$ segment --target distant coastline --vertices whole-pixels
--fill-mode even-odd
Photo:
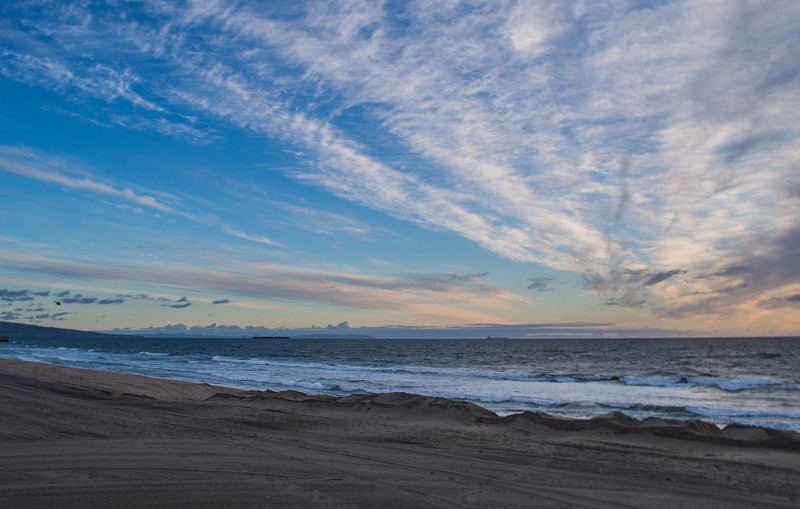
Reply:
[[[441,340],[520,340],[531,339],[577,341],[618,339],[619,340],[711,340],[724,338],[731,339],[774,339],[779,338],[800,339],[800,335],[749,336],[751,335],[735,336],[630,336],[599,337],[544,335],[535,338],[496,336],[478,337],[467,335],[458,338],[450,337],[418,337],[414,336],[380,337],[364,334],[330,333],[318,333],[283,336],[273,336],[256,334],[252,336],[236,335],[212,335],[177,333],[157,333],[153,334],[133,333],[97,332],[20,323],[16,322],[0,321],[0,336],[7,336],[11,341],[20,336],[31,338],[93,338],[97,339],[106,338],[195,339],[235,339],[286,338],[294,340],[303,339],[344,339],[385,340],[420,339]],[[291,330],[280,330],[285,334]]]
[[[68,339],[78,338],[97,339],[107,338],[112,339],[129,338],[138,338],[142,339],[146,336],[141,335],[125,334],[114,334],[84,331],[80,330],[24,324],[13,322],[0,321],[0,336],[5,336],[11,341],[18,337],[42,339],[49,338],[55,339],[59,338]]]

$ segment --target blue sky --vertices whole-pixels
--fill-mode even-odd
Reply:
[[[459,335],[708,334],[800,334],[800,71],[800,3],[793,1],[609,1],[274,2],[4,2],[0,17],[0,320],[96,330],[186,331],[235,335],[264,330],[352,329],[379,336]]]

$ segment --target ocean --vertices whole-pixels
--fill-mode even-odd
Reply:
[[[481,339],[450,340],[328,339],[150,339],[134,338],[88,339],[42,339],[16,337],[9,343],[0,343],[0,357],[206,383],[248,389],[292,390],[337,395],[402,391],[469,401],[504,415],[531,409],[561,416],[587,418],[618,409],[636,418],[651,416],[680,419],[699,419],[722,425],[737,423],[800,431],[800,338],[628,339]]]

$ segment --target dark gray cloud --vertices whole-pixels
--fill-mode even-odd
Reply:
[[[673,269],[666,271],[654,272],[649,269],[635,269],[626,268],[613,270],[606,276],[595,274],[583,274],[583,284],[585,288],[593,290],[600,296],[606,297],[603,304],[609,306],[616,306],[628,308],[641,308],[646,306],[651,295],[648,288],[656,285],[686,271],[682,269]]]
[[[121,304],[125,302],[124,298],[118,297],[116,298],[110,299],[110,298],[98,300],[97,303],[99,305],[112,305]]]
[[[644,286],[651,286],[662,282],[676,275],[681,273],[685,273],[686,271],[679,269],[673,269],[671,270],[657,273],[654,275],[644,283]]]
[[[587,289],[595,291],[598,296],[606,297],[604,304],[625,307],[641,307],[645,300],[644,283],[653,276],[651,271],[644,269],[614,269],[604,276],[599,274],[582,274],[583,286]]]
[[[129,299],[134,300],[144,300],[164,302],[169,302],[169,299],[164,297],[155,297],[142,293],[137,294],[120,294],[116,297]]]
[[[33,292],[27,289],[21,290],[10,290],[5,288],[0,290],[0,301],[11,302],[33,301],[35,295],[46,295],[50,292]]]
[[[28,316],[23,317],[30,321],[41,322],[42,320],[63,321],[68,320],[68,316],[76,313],[70,312],[62,312],[58,313],[44,313],[36,315]]]
[[[33,301],[33,297],[22,294],[22,292],[8,292],[4,295],[0,296],[0,300],[8,302],[14,302]]]
[[[65,290],[62,292],[58,292],[55,296],[60,298],[61,304],[93,304],[97,301],[97,297],[85,297],[79,293],[74,294],[76,295],[71,295],[69,290]]]
[[[795,295],[769,295],[776,289],[787,285],[800,284],[800,225],[796,225],[793,229],[776,234],[765,233],[751,236],[743,241],[739,250],[742,254],[736,259],[723,264],[720,268],[703,277],[712,288],[702,293],[700,298],[689,303],[667,304],[653,309],[658,316],[677,319],[695,315],[719,315],[732,312],[739,306],[749,302],[766,309],[772,309],[797,305],[793,299]]]
[[[97,297],[85,297],[80,294],[76,294],[73,296],[69,296],[69,292],[65,292],[65,294],[61,299],[62,304],[93,304],[98,301]]]
[[[607,306],[616,306],[628,308],[640,308],[645,306],[646,302],[644,299],[638,298],[634,296],[622,296],[624,297],[607,299],[603,304]]]
[[[712,275],[722,277],[735,276],[741,276],[746,275],[750,273],[752,269],[750,267],[739,265],[731,265],[725,267],[718,271]]]
[[[0,319],[5,320],[11,321],[16,320],[21,316],[20,313],[16,312],[8,311],[4,311],[6,312],[0,312]]]
[[[485,272],[473,274],[463,274],[453,273],[450,278],[450,280],[471,281],[480,278],[484,277],[490,273],[486,270]]]
[[[85,296],[78,294],[71,295],[70,290],[66,290],[53,294],[61,304],[97,304],[101,305],[120,304],[124,303],[124,298],[118,296],[114,298],[98,299],[97,297]],[[16,290],[0,289],[0,301],[9,302],[30,302],[34,300],[34,297],[48,297],[52,293],[49,291],[34,291],[26,289],[20,290]],[[37,309],[27,309],[26,312],[45,311],[40,305]]]
[[[539,292],[547,291],[551,291],[554,289],[550,286],[550,282],[553,278],[549,277],[540,276],[529,279],[530,283],[527,287],[527,289],[541,291]]]
[[[179,309],[186,308],[192,305],[192,301],[191,303],[185,295],[179,299],[173,304],[162,304],[163,307],[167,307],[175,309]]]
[[[212,304],[218,305],[221,304],[227,304],[233,302],[228,299],[222,299],[220,300],[216,300],[212,301]]]
[[[796,294],[785,297],[775,297],[759,302],[759,307],[766,309],[795,308],[800,307],[800,294]]]

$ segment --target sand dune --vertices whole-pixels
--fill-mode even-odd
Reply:
[[[796,433],[737,426],[722,429],[701,421],[637,420],[617,412],[586,420],[563,419],[531,411],[504,417],[469,403],[405,393],[336,397],[295,392],[245,391],[177,381],[0,359],[0,507],[378,507],[796,507],[800,496],[800,442]]]

